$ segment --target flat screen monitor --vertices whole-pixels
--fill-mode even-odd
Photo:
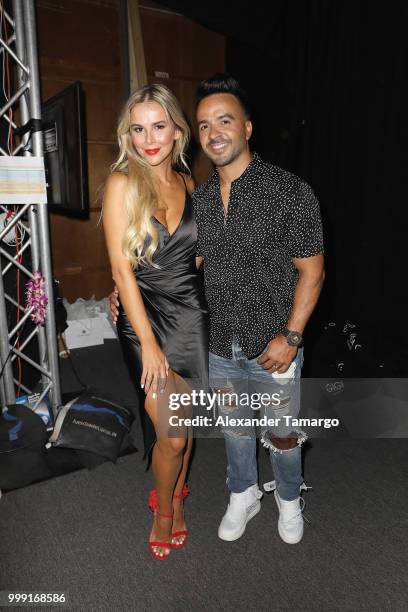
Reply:
[[[50,211],[79,218],[89,218],[89,202],[87,168],[84,98],[81,83],[76,82],[43,103],[42,112],[45,169],[46,173],[48,203]]]

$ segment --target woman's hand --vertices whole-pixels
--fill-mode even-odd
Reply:
[[[155,340],[144,343],[141,345],[142,351],[142,358],[143,370],[141,378],[141,386],[147,395],[151,388],[153,399],[156,399],[158,390],[162,393],[166,385],[168,373],[170,367],[166,357]]]

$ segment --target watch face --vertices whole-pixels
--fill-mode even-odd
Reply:
[[[302,341],[302,335],[297,332],[289,332],[287,339],[288,344],[292,346],[298,346]]]

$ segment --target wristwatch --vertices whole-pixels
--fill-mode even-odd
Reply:
[[[303,342],[303,338],[300,332],[290,330],[286,328],[280,333],[286,338],[288,344],[293,347],[299,347],[301,346]]]

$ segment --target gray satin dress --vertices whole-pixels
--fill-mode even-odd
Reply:
[[[165,354],[172,370],[184,378],[191,388],[207,388],[208,380],[208,347],[209,323],[201,275],[197,271],[195,265],[197,230],[190,194],[186,193],[184,210],[179,225],[171,236],[167,229],[155,218],[151,218],[159,233],[159,243],[152,260],[160,269],[142,263],[134,272],[143,300],[146,312],[159,345]],[[149,417],[142,407],[144,394],[140,392],[140,381],[142,370],[141,347],[138,339],[130,324],[122,306],[120,304],[117,329],[125,360],[132,379],[138,392],[140,410],[144,432],[145,453],[151,449],[155,441],[155,432]]]

